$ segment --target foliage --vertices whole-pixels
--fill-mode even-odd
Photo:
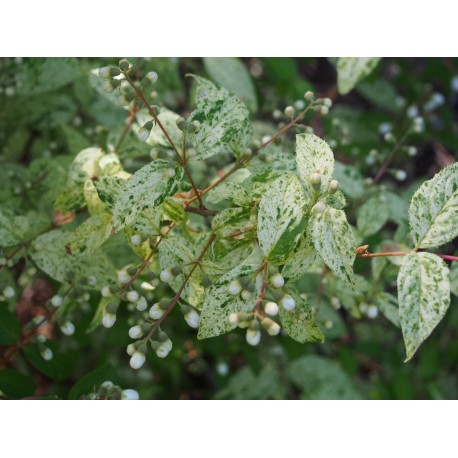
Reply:
[[[109,59],[6,59],[1,59],[1,134],[0,281],[0,393],[8,398],[40,397],[79,399],[136,399],[137,391],[120,386],[135,386],[142,398],[181,397],[341,399],[396,397],[456,397],[449,371],[436,381],[433,377],[443,343],[435,328],[439,326],[452,336],[457,312],[446,313],[458,289],[453,242],[458,235],[458,168],[440,141],[452,150],[456,125],[442,93],[432,92],[416,79],[427,81],[446,63],[432,58],[425,69],[412,69],[409,61],[372,58],[343,58],[332,60],[206,58],[202,60],[160,58],[113,61]],[[319,63],[332,75],[334,86],[325,88],[317,75],[315,85],[302,76],[301,66]],[[444,366],[458,361],[457,342],[450,350],[442,359]],[[429,381],[418,389],[408,381],[409,370]],[[402,335],[409,364],[402,371],[399,339]],[[425,148],[434,138],[437,167]],[[449,81],[438,79],[434,84],[449,92]],[[202,388],[207,377],[212,379],[212,390]],[[376,377],[365,381],[367,370]],[[153,376],[159,383],[145,384]],[[380,98],[380,89],[391,97]]]

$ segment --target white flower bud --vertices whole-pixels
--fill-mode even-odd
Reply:
[[[314,97],[314,93],[311,91],[306,91],[304,95],[304,98],[307,100],[312,100]]]
[[[383,137],[386,142],[393,142],[395,139],[394,135],[390,132],[387,133],[383,135],[385,136]]]
[[[14,287],[8,286],[4,288],[3,293],[3,294],[6,298],[10,298],[14,297],[15,293]]]
[[[400,181],[404,181],[407,177],[407,172],[404,170],[397,170],[394,175],[396,179],[396,180]]]
[[[133,290],[127,293],[126,297],[129,302],[136,302],[139,298],[139,294],[137,291]]]
[[[135,234],[131,236],[130,240],[132,244],[132,245],[137,246],[141,244],[142,242],[142,237],[140,236],[141,235]]]
[[[148,305],[146,298],[144,296],[140,296],[138,300],[136,302],[136,309],[139,311],[144,311],[147,309]]]
[[[392,131],[393,127],[392,123],[388,122],[384,122],[380,124],[379,123],[378,130],[381,135],[383,135]]]
[[[231,313],[228,318],[230,324],[234,325],[238,324],[239,320],[239,314],[237,313]]]
[[[69,336],[73,335],[75,331],[75,327],[74,324],[69,321],[67,321],[63,323],[60,328],[63,334]]]
[[[200,316],[195,310],[191,310],[191,311],[184,315],[184,317],[188,325],[193,328],[198,328],[200,320]]]
[[[129,330],[129,336],[133,339],[137,339],[142,337],[143,336],[143,332],[140,325],[138,325],[131,327]]]
[[[410,146],[408,149],[408,155],[412,157],[417,155],[418,150],[417,149],[415,146]]]
[[[131,357],[129,364],[134,369],[138,369],[142,367],[146,359],[145,354],[136,351]]]
[[[164,269],[160,274],[160,278],[162,282],[168,283],[172,282],[175,278],[175,277],[171,271],[170,267],[166,269]]]
[[[330,320],[326,320],[324,323],[324,327],[327,329],[331,329],[333,326],[334,325],[332,321]]]
[[[373,305],[369,305],[367,308],[367,312],[366,313],[369,318],[374,319],[378,316],[378,311],[379,313],[377,306]]]
[[[118,280],[121,284],[125,284],[129,282],[131,279],[130,275],[128,274],[126,270],[122,270],[118,272]]]
[[[324,106],[328,108],[331,108],[333,103],[331,99],[329,98],[324,98],[323,101]]]
[[[417,106],[413,105],[408,108],[406,113],[408,118],[412,119],[418,116],[419,113],[418,108]]]
[[[158,74],[154,71],[149,71],[145,76],[143,81],[143,85],[153,84],[157,82],[158,78]]]
[[[264,309],[267,314],[271,316],[276,316],[278,313],[278,307],[277,303],[270,301],[265,304]]]
[[[51,298],[51,303],[54,307],[58,307],[62,304],[63,300],[63,297],[59,295],[56,295]]]
[[[167,171],[167,176],[171,178],[173,178],[174,177],[176,173],[174,168],[169,168]]]
[[[248,301],[252,296],[252,292],[246,289],[243,289],[241,293],[241,298],[246,301]]]
[[[136,390],[130,389],[126,389],[121,391],[121,399],[124,400],[139,400],[139,394]]]
[[[319,190],[321,185],[321,174],[317,172],[315,172],[310,175],[309,180],[312,185],[315,188],[313,189]]]
[[[278,335],[281,329],[279,325],[274,321],[267,317],[261,321],[261,325],[265,328],[269,335],[273,336]]]
[[[321,115],[325,116],[326,115],[329,113],[329,108],[326,106],[322,106],[320,109],[320,111]]]
[[[224,376],[228,375],[229,371],[229,367],[227,363],[225,362],[219,362],[216,367],[216,371],[220,376]]]
[[[136,348],[135,344],[132,343],[128,345],[126,350],[128,355],[131,356],[135,353],[136,349]]]
[[[295,110],[293,106],[287,106],[284,111],[285,116],[288,118],[293,118],[295,113]]]
[[[254,330],[249,328],[247,331],[246,335],[246,339],[247,343],[253,346],[255,346],[259,344],[261,337],[261,333],[258,328],[258,330]]]
[[[145,125],[138,130],[137,134],[137,138],[142,142],[146,142],[148,139],[150,135],[151,129],[148,129],[147,125]]]
[[[328,190],[330,194],[333,194],[338,190],[339,186],[339,181],[335,180],[333,180],[330,182],[329,189],[330,190]]]
[[[102,325],[106,328],[111,328],[114,324],[116,321],[116,315],[114,314],[109,313],[104,310],[102,313]]]
[[[114,386],[113,382],[108,380],[109,381],[104,381],[101,385],[101,387],[106,388],[108,390],[114,387]]]
[[[101,293],[103,297],[110,297],[112,294],[110,290],[110,287],[108,286],[106,286],[102,288]]]
[[[294,298],[288,294],[286,294],[280,299],[279,304],[279,305],[283,307],[286,311],[290,311],[294,309],[296,304]]]
[[[150,308],[149,313],[150,318],[154,320],[158,320],[163,315],[164,311],[164,310],[160,308],[159,303],[156,303]]]
[[[40,354],[45,361],[49,361],[53,359],[53,353],[51,349],[46,347],[40,353]]]
[[[167,357],[170,352],[171,348],[172,347],[170,347],[164,343],[160,345],[159,346],[156,351],[156,355],[160,358],[163,358]],[[171,341],[170,342],[171,344]]]
[[[277,273],[270,277],[270,284],[271,284],[273,288],[280,288],[284,286],[285,282],[284,278],[283,277],[280,273]]]
[[[300,99],[294,102],[294,108],[299,111],[301,111],[305,108],[305,104],[304,100]]]
[[[231,295],[239,295],[242,290],[242,286],[238,280],[233,280],[228,286],[228,290]]]
[[[314,205],[313,210],[316,213],[323,213],[326,209],[327,206],[326,206],[325,202],[321,201],[319,201]]]

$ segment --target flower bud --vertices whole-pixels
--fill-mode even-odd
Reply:
[[[103,80],[102,86],[105,92],[111,93],[115,91],[119,86],[121,83],[121,81],[119,80],[113,79]]]
[[[238,295],[242,291],[242,287],[241,283],[237,280],[233,280],[228,286],[228,290],[231,295]]]
[[[73,335],[75,331],[75,327],[74,324],[69,321],[65,321],[60,327],[62,333],[68,336],[69,336]]]
[[[118,76],[121,72],[119,68],[112,66],[106,66],[100,68],[98,73],[99,77],[106,80]]]
[[[241,298],[246,301],[247,301],[252,297],[252,293],[251,291],[247,289],[243,289],[241,293]]]
[[[284,109],[284,113],[286,117],[287,118],[293,118],[295,114],[295,110],[293,106],[288,106]]]
[[[139,234],[135,234],[131,236],[130,240],[132,244],[132,245],[137,246],[141,244],[142,242],[142,238]]]
[[[145,354],[141,353],[137,350],[132,356],[129,363],[132,368],[134,369],[138,369],[142,367],[146,359]]]
[[[118,280],[121,284],[125,284],[129,282],[131,280],[131,276],[128,274],[126,270],[122,270],[118,272]]]
[[[272,316],[276,316],[278,313],[278,304],[272,301],[267,301],[264,307],[265,312],[269,315]]]
[[[262,319],[261,324],[268,333],[269,335],[274,336],[279,334],[281,328],[280,327],[276,322],[267,317],[266,317]]]
[[[249,328],[247,329],[246,338],[247,343],[253,346],[255,346],[259,344],[261,337],[261,333],[259,329],[259,323],[257,320],[253,320],[250,324]]]
[[[155,303],[150,309],[149,312],[150,319],[157,320],[163,316],[164,311],[161,307],[160,309],[159,303]]]
[[[414,146],[410,146],[407,151],[409,156],[412,156],[410,157],[416,156],[418,151],[416,147]]]
[[[6,287],[5,287],[3,291],[3,295],[7,298],[11,298],[14,297],[15,293],[14,287],[8,286]],[[53,296],[56,297],[58,296]]]
[[[40,352],[40,354],[45,361],[49,361],[53,359],[53,353],[51,349],[47,347],[44,347]]]
[[[139,311],[144,311],[147,309],[148,305],[146,298],[144,296],[140,296],[138,300],[136,302],[136,309]]]
[[[142,327],[139,325],[138,325],[131,327],[129,330],[129,336],[133,339],[138,339],[142,337],[144,333],[143,332]]]
[[[407,176],[407,172],[404,170],[397,170],[394,175],[397,181],[402,181],[406,180]]]
[[[175,276],[170,268],[166,268],[168,269],[164,269],[160,274],[160,280],[166,283],[171,283],[175,278]]]
[[[193,328],[197,329],[199,325],[200,320],[200,316],[199,315],[195,310],[191,310],[191,311],[184,315],[184,317],[188,325]]]
[[[201,126],[201,123],[197,120],[195,120],[193,121],[187,125],[187,131],[190,133],[195,133],[199,131]]]
[[[132,68],[132,64],[126,59],[123,59],[119,61],[119,67],[121,71],[125,73],[129,72]]]
[[[314,97],[314,93],[311,91],[306,91],[304,95],[304,97],[306,100],[310,100],[311,101]]]
[[[187,128],[187,121],[181,116],[176,119],[176,124],[178,128],[182,131],[186,130]]]
[[[320,111],[321,115],[325,116],[326,115],[329,113],[329,108],[326,106],[321,106]]]
[[[139,400],[139,394],[136,390],[130,389],[126,389],[121,391],[121,399],[124,400]]]
[[[285,311],[290,311],[294,309],[296,304],[294,298],[290,295],[289,294],[285,294],[279,302],[279,305],[283,307]]]
[[[111,328],[114,324],[116,321],[116,315],[109,312],[105,309],[104,309],[102,313],[102,325],[106,328]]]
[[[314,212],[319,214],[323,213],[326,209],[327,206],[326,206],[325,202],[321,201],[319,201],[314,205],[313,210]]]
[[[270,285],[274,288],[278,288],[276,289],[283,287],[285,283],[285,281],[283,277],[280,273],[276,273],[270,277]]]
[[[331,195],[335,193],[338,190],[339,186],[339,182],[336,180],[332,180],[330,183],[328,191]]]
[[[63,301],[63,297],[59,295],[54,295],[51,299],[51,305],[55,307],[59,307],[62,303]]]
[[[156,83],[158,79],[158,75],[155,71],[151,71],[146,74],[141,83],[143,87],[147,87],[148,86]]]
[[[321,174],[317,172],[315,172],[310,175],[309,180],[312,185],[314,189],[314,190],[319,191],[321,186]]]
[[[328,108],[331,108],[333,103],[331,99],[329,98],[324,98],[323,101],[323,105]]]
[[[377,306],[373,305],[369,305],[366,313],[369,318],[374,319],[378,316],[378,311],[379,313]]]
[[[147,141],[150,135],[150,133],[153,127],[153,123],[152,121],[148,121],[148,122],[144,124],[145,125],[141,127],[137,133],[137,137],[140,141],[145,142]]]
[[[133,290],[131,291],[129,291],[126,295],[127,300],[130,302],[136,302],[139,298],[139,294],[137,291]]]

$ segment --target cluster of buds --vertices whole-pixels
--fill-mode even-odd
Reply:
[[[362,314],[367,316],[368,318],[373,319],[377,318],[379,311],[376,305],[372,304],[368,304],[364,302],[363,302],[359,305],[359,309]]]
[[[160,276],[161,281],[162,281],[166,283],[170,283],[174,281],[176,277],[182,273],[182,269],[180,266],[176,266],[171,268],[167,268],[161,271]]]
[[[237,312],[230,314],[228,319],[231,324],[236,325],[241,328],[246,328],[246,340],[248,344],[255,346],[259,344],[261,337],[261,327],[265,329],[269,335],[274,336],[278,335],[281,329],[279,324],[267,316],[259,317],[252,313]]]
[[[82,396],[80,399],[85,400],[139,400],[139,394],[136,390],[130,389],[125,389],[123,390],[120,386],[116,385],[111,381],[104,381],[98,388],[92,392]]]
[[[181,116],[176,119],[176,124],[179,129],[184,132],[191,133],[196,133],[200,130],[201,126],[201,125],[200,121],[196,120],[189,122],[187,121],[182,117]]]

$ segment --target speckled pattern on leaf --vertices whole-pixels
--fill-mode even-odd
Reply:
[[[314,244],[315,248],[323,260],[336,276],[343,280],[349,286],[354,287],[354,281],[353,266],[356,248],[351,228],[348,223],[344,212],[328,206],[323,213],[315,213],[312,208],[312,215],[308,226],[309,236]]]
[[[388,219],[389,215],[387,205],[380,196],[375,196],[370,198],[359,208],[357,218],[357,227],[360,233],[364,237],[366,237],[376,233],[384,226]]]
[[[295,251],[289,256],[284,265],[282,271],[282,275],[289,281],[295,281],[304,275],[316,259],[316,251],[314,247],[310,242],[307,237],[303,237]]]
[[[334,168],[334,156],[332,150],[325,141],[313,134],[298,134],[296,137],[296,157],[297,169],[300,177],[309,194],[313,195],[314,191],[310,179],[311,174],[317,172],[321,175],[321,193],[326,192],[332,179]]]
[[[412,198],[409,210],[409,218],[412,236],[417,247],[421,248],[436,247],[444,244],[454,239],[458,234],[458,162],[443,169],[432,178],[421,185]]]
[[[423,252],[419,253],[410,253],[404,257],[402,265],[397,278],[399,309],[400,321],[406,349],[406,361],[410,360],[420,345],[431,333],[444,316],[450,304],[450,292],[449,269],[442,259],[431,253]]]
[[[371,73],[377,65],[380,60],[380,57],[340,57],[337,63],[338,85],[338,90],[340,94],[344,95],[350,92],[357,84],[360,81]]]
[[[274,263],[283,261],[295,247],[298,240],[305,227],[306,222],[305,217],[305,209],[306,201],[301,184],[295,175],[285,175],[275,181],[262,198],[259,206],[258,219],[258,238],[260,247],[265,256]]]
[[[183,169],[178,165],[174,167],[171,163],[165,160],[156,160],[139,169],[126,183],[125,187],[114,204],[113,213],[113,225],[117,231],[128,225],[133,224],[140,213],[150,207],[155,207],[162,203],[165,198],[175,193],[183,177]],[[168,175],[172,172],[173,176]]]

